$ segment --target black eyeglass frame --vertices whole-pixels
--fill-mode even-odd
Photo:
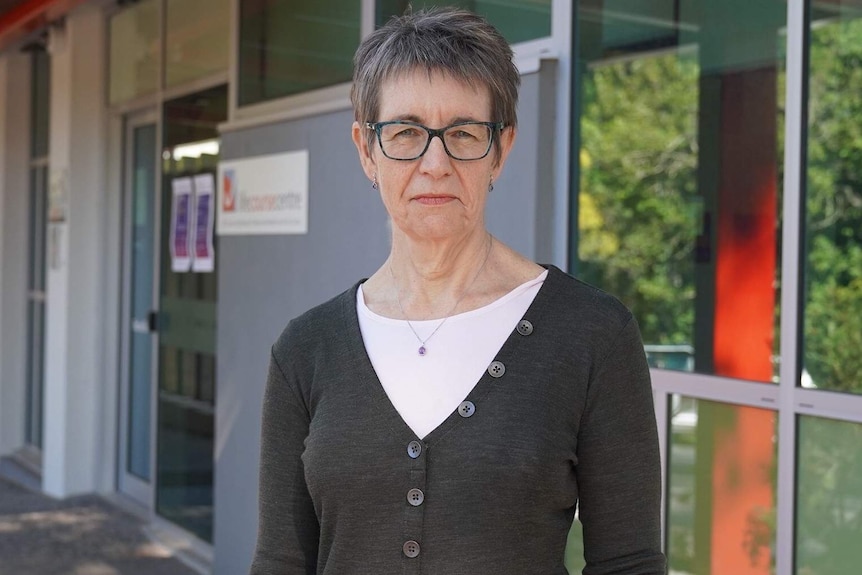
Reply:
[[[433,138],[438,137],[443,145],[446,154],[451,158],[458,161],[474,161],[483,159],[489,154],[497,134],[501,133],[506,126],[504,122],[491,122],[469,121],[458,122],[439,129],[433,129],[415,122],[403,120],[380,122],[366,122],[365,127],[376,132],[378,144],[385,157],[397,161],[413,161],[422,157],[427,151]],[[411,158],[395,158],[387,154],[382,143],[382,131],[383,127],[394,124],[407,125],[423,129],[428,133],[428,138],[424,147],[419,154]],[[475,158],[463,159],[452,154],[445,143],[444,133],[453,128],[465,125],[480,125],[488,127],[491,131],[487,150],[480,156]]]

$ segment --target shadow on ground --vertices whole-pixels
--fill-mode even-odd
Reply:
[[[112,506],[99,497],[91,495],[76,497],[60,501],[27,490],[0,478],[0,575],[196,575],[193,571],[177,560],[163,547],[152,543],[144,534],[140,520]]]

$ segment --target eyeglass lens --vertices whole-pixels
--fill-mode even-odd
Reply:
[[[414,159],[422,155],[430,139],[430,133],[420,126],[407,123],[391,123],[380,126],[380,142],[383,152],[392,159]],[[489,126],[482,124],[471,124],[467,123],[449,127],[443,134],[444,144],[450,155],[456,159],[465,160],[478,159],[486,155],[490,147],[492,135],[492,131]]]

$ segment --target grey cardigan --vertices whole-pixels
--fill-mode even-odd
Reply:
[[[637,325],[630,312],[614,298],[553,268],[530,308],[460,408],[420,441],[399,416],[380,384],[365,351],[356,314],[356,286],[293,320],[273,346],[263,409],[258,538],[251,575],[381,575],[406,574],[463,575],[566,575],[562,557],[577,503],[584,528],[585,575],[665,574],[665,562],[660,545],[660,461],[649,374]]]

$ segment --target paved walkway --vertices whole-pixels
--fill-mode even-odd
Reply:
[[[111,505],[98,496],[90,495],[75,497],[61,501],[27,490],[0,477],[0,575],[197,575],[194,571],[172,557],[167,549],[150,541],[145,535],[141,521]]]

